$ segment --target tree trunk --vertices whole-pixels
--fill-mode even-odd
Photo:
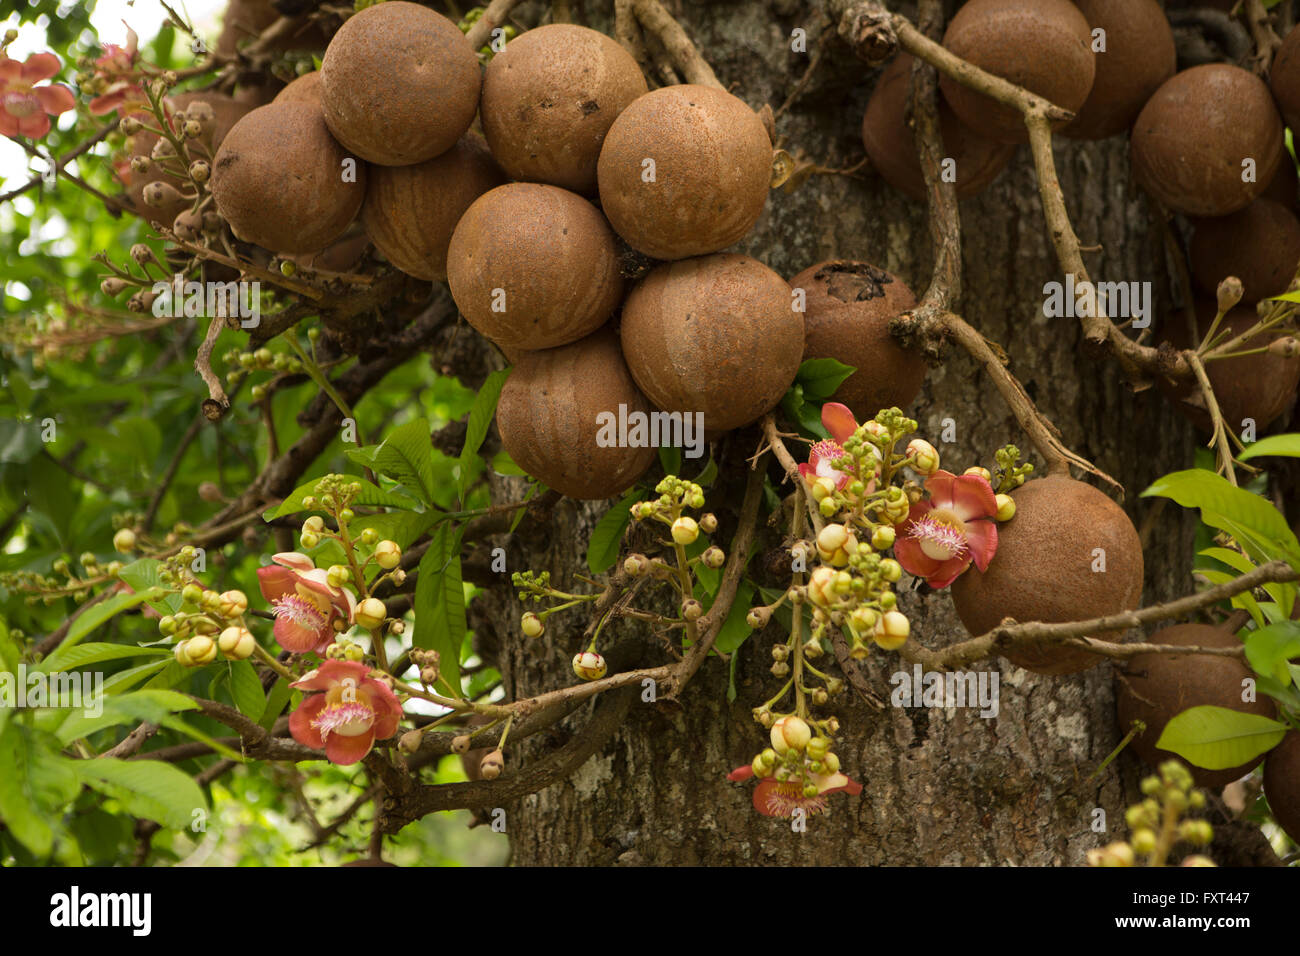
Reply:
[[[743,644],[735,668],[736,701],[727,702],[728,665],[712,657],[683,692],[679,708],[633,698],[624,724],[573,777],[506,807],[514,863],[525,865],[749,864],[1080,865],[1087,850],[1124,836],[1123,810],[1135,798],[1138,767],[1127,755],[1092,781],[1089,777],[1118,741],[1109,663],[1066,679],[1037,676],[999,660],[975,666],[1001,672],[1000,714],[985,720],[972,710],[876,709],[847,693],[833,709],[842,724],[836,747],[846,772],[865,786],[860,797],[833,796],[830,815],[811,818],[804,833],[752,811],[751,787],[729,783],[724,776],[767,744],[750,711],[780,685],[769,672],[776,627]],[[1193,431],[1154,390],[1134,395],[1110,360],[1083,357],[1078,321],[1043,317],[1043,283],[1061,279],[1043,220],[1027,146],[988,191],[961,206],[965,243],[965,299],[957,310],[1010,355],[1011,369],[1071,446],[1124,484],[1125,506],[1139,528],[1151,522],[1145,603],[1187,592],[1193,522],[1172,506],[1162,512],[1137,494],[1156,476],[1191,462]],[[875,75],[855,59],[815,11],[791,0],[672,4],[675,14],[726,85],[753,107],[782,105],[821,43],[826,48],[811,82],[776,126],[786,149],[832,168],[850,167],[863,156],[858,128]],[[777,189],[755,231],[738,247],[787,277],[829,257],[866,259],[902,277],[919,296],[929,281],[931,255],[924,209],[866,172],[816,176],[789,194]],[[1167,312],[1172,298],[1162,232],[1147,203],[1132,186],[1124,138],[1097,143],[1062,141],[1056,148],[1062,185],[1082,243],[1103,248],[1087,255],[1087,266],[1100,280],[1151,280],[1158,308]],[[970,357],[951,346],[910,412],[949,463],[990,462],[993,449],[1012,441],[1043,468],[1000,397]],[[553,623],[538,642],[525,642],[517,630],[521,606],[504,580],[477,602],[479,638],[497,654],[512,699],[572,683],[569,662],[586,621],[577,615]],[[526,528],[496,542],[506,545],[511,569],[549,570],[556,584],[580,590],[588,535],[607,505],[562,501],[545,529]],[[899,595],[916,639],[935,648],[965,637],[946,592]],[[720,514],[739,501],[746,459],[759,444],[755,428],[729,435],[719,449],[724,474],[709,498]],[[521,742],[511,764],[527,763],[581,731],[595,705],[587,704],[555,730]],[[623,667],[666,662],[663,646],[639,628],[624,624],[608,637],[630,653]],[[897,655],[876,650],[865,664],[872,685],[888,701],[890,674],[905,667]],[[610,4],[587,0],[587,24],[610,32]],[[797,26],[808,31],[807,53],[792,53],[789,35]],[[505,478],[497,490],[502,501],[519,493],[519,483]],[[938,442],[945,418],[955,423],[955,443]],[[1092,830],[1096,807],[1105,810],[1105,833]]]

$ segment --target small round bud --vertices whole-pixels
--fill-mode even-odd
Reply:
[[[469,735],[458,735],[453,737],[450,745],[453,753],[458,754],[465,754],[470,748],[471,740]]]
[[[623,563],[623,569],[625,574],[630,577],[637,577],[646,571],[649,566],[649,560],[644,555],[637,553],[633,553],[627,557]]]
[[[679,545],[689,545],[697,539],[699,534],[699,527],[695,520],[685,515],[676,519],[671,526],[672,539]]]
[[[211,166],[205,161],[201,160],[197,160],[189,166],[189,176],[197,183],[205,183],[209,180],[211,173]]]
[[[319,543],[319,537],[316,533],[305,531],[300,536],[300,546],[309,550],[315,548]]]
[[[1010,495],[1004,494],[997,494],[995,497],[996,509],[996,520],[1001,521],[1006,521],[1011,519],[1015,515],[1016,509],[1016,504],[1014,500]]]
[[[239,590],[229,590],[219,595],[219,610],[223,617],[230,618],[235,618],[240,616],[248,610],[248,599],[245,593]]]
[[[156,181],[148,184],[144,187],[142,198],[146,205],[156,208],[174,204],[182,201],[183,197],[174,187],[163,181]],[[158,142],[166,142],[164,139]]]
[[[1192,855],[1185,858],[1182,862],[1181,866],[1186,867],[1216,867],[1217,865],[1208,857],[1201,855]]]
[[[302,528],[302,532],[308,532],[319,533],[325,530],[325,526],[324,519],[318,515],[310,515],[303,523]]]
[[[725,563],[726,558],[724,552],[719,548],[715,546],[711,546],[702,553],[701,558],[702,562],[708,567],[714,569],[720,569]]]
[[[835,602],[835,593],[834,589],[836,574],[831,568],[824,566],[818,566],[810,575],[806,589],[808,599],[816,606],[826,608]]]
[[[880,562],[879,568],[882,575],[886,581],[893,583],[901,579],[902,571],[902,567],[896,560],[887,558]]]
[[[541,636],[544,631],[544,622],[535,612],[527,612],[522,616],[520,625],[521,630],[525,637],[530,638],[536,638]]]
[[[910,633],[910,623],[905,615],[900,612],[891,610],[885,613],[879,620],[873,633],[873,639],[877,645],[886,650],[895,650],[903,645],[907,640]]]
[[[590,681],[597,680],[605,676],[607,669],[606,662],[601,654],[591,651],[584,651],[575,655],[572,662],[572,667],[576,676],[583,680]]]
[[[930,442],[917,438],[909,442],[906,451],[908,458],[912,459],[912,467],[920,475],[929,476],[939,469],[940,457],[938,452]]]
[[[1220,313],[1226,313],[1236,306],[1241,300],[1244,294],[1244,287],[1242,281],[1237,276],[1228,276],[1221,281],[1216,289],[1217,308]]]
[[[770,608],[763,606],[751,608],[748,614],[746,620],[749,627],[753,629],[760,629],[764,627],[769,623],[771,615]]]
[[[980,466],[972,466],[963,472],[964,475],[983,477],[987,481],[991,481],[992,476],[989,470]]]
[[[197,489],[200,499],[209,503],[220,503],[224,501],[224,496],[220,488],[215,482],[209,481],[205,481],[200,484]]]
[[[790,665],[785,662],[781,661],[775,663],[771,666],[770,671],[775,677],[782,678],[788,676],[790,672]]]
[[[200,666],[212,662],[216,657],[218,648],[215,642],[208,636],[200,635],[189,639],[186,643],[186,649],[185,653],[193,666]]]
[[[483,757],[479,765],[479,773],[482,779],[493,780],[500,776],[505,766],[504,756],[500,750],[493,750]]]
[[[689,598],[682,602],[680,609],[681,614],[684,620],[692,622],[697,620],[703,615],[704,611],[702,604],[696,599]]]
[[[131,553],[136,548],[136,536],[133,530],[127,528],[123,528],[114,535],[113,542],[114,549],[120,553]]]
[[[181,594],[183,602],[194,605],[198,605],[202,600],[204,592],[202,588],[196,583],[188,583],[182,590]]]
[[[383,601],[372,597],[364,600],[358,605],[355,615],[355,624],[369,630],[381,626],[387,616],[387,610]]]
[[[218,637],[218,647],[223,654],[229,654],[234,651],[245,634],[248,633],[247,629],[236,626],[231,626],[223,630]]]
[[[367,527],[360,532],[359,539],[362,544],[368,547],[375,547],[379,541],[379,534],[377,530],[371,527]],[[395,547],[396,547],[396,542],[389,542]],[[400,557],[400,548],[399,550],[399,559]]]
[[[350,661],[357,662],[363,661],[365,657],[365,653],[359,644],[349,643],[343,648],[343,658]]]
[[[180,641],[174,645],[174,657],[177,663],[185,667],[192,667],[194,664],[189,657],[187,651],[188,641]]]
[[[439,667],[431,665],[426,665],[420,669],[419,676],[422,683],[426,685],[433,685],[438,681],[440,674]]]
[[[419,750],[423,740],[423,732],[417,729],[414,729],[403,734],[399,739],[398,747],[401,751],[408,754],[414,754]]]
[[[896,539],[896,531],[892,526],[886,525],[880,525],[873,530],[871,541],[872,547],[879,551],[887,550],[888,548],[892,547]]]
[[[1287,359],[1295,358],[1300,355],[1300,340],[1294,337],[1288,336],[1276,339],[1268,345],[1268,351],[1271,355]]]
[[[716,516],[712,513],[707,513],[702,515],[698,522],[700,530],[706,533],[711,534],[717,530],[718,524]]]
[[[341,588],[348,584],[351,580],[351,571],[347,566],[341,565],[331,565],[327,571],[327,583],[330,587],[337,588]]]
[[[374,554],[377,563],[383,570],[391,570],[397,567],[401,560],[402,554],[400,546],[396,542],[389,540],[383,540],[376,543]]]
[[[100,287],[102,292],[107,296],[115,298],[123,292],[128,287],[128,283],[123,279],[116,277],[110,277],[103,280]]]
[[[784,755],[789,751],[803,752],[812,738],[811,729],[803,719],[795,715],[787,715],[777,719],[771,727],[770,736],[773,748],[779,755]]]
[[[1155,851],[1157,843],[1155,831],[1144,827],[1133,832],[1130,842],[1133,849],[1137,854],[1148,855]]]

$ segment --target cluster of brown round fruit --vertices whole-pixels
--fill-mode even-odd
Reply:
[[[1296,165],[1285,145],[1283,121],[1294,128],[1300,119],[1300,33],[1294,30],[1277,56],[1269,85],[1247,69],[1219,62],[1177,71],[1173,31],[1158,0],[969,0],[949,23],[943,43],[952,53],[1076,113],[1058,132],[1074,139],[1100,139],[1130,131],[1135,180],[1169,210],[1188,217],[1192,232],[1188,252],[1200,335],[1207,331],[1216,314],[1216,290],[1226,276],[1239,277],[1245,294],[1219,326],[1237,336],[1257,322],[1254,305],[1289,288],[1300,260]],[[1007,164],[1028,133],[1019,113],[943,76],[939,116],[946,152],[955,161],[957,197],[966,198],[985,190]],[[863,118],[862,138],[874,166],[891,185],[916,199],[924,198],[921,172],[906,114],[912,58],[900,55],[881,75]],[[1209,376],[1225,418],[1234,430],[1249,418],[1261,430],[1282,415],[1300,383],[1300,356],[1257,354],[1207,363]],[[1181,401],[1197,391],[1189,385],[1164,389],[1196,424],[1208,428],[1209,416],[1200,405]],[[1194,345],[1180,318],[1167,324],[1163,335],[1178,348]]]

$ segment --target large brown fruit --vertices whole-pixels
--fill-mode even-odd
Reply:
[[[1273,818],[1294,841],[1300,843],[1300,732],[1291,731],[1283,738],[1282,742],[1266,755],[1264,763],[1263,786]]]
[[[1013,519],[998,525],[998,548],[986,572],[973,566],[955,580],[951,592],[958,615],[972,635],[984,634],[1009,616],[1019,622],[1037,621],[1055,623],[1086,620],[1137,608],[1142,594],[1144,566],[1140,540],[1132,522],[1116,503],[1093,486],[1062,476],[1049,476],[1027,482],[1010,494],[1017,506]],[[1008,652],[1005,656],[1016,665],[1040,673],[1058,675],[1075,673],[1099,664],[1103,659],[1077,648],[1044,646]],[[1113,639],[1116,634],[1100,633],[1088,636]],[[1104,552],[1104,571],[1098,569]]]
[[[1297,172],[1295,161],[1284,145],[1282,149],[1276,173],[1261,196],[1279,203],[1289,210],[1296,211],[1297,201],[1300,197],[1300,176]]]
[[[1084,105],[1093,84],[1096,66],[1087,19],[1069,0],[969,0],[949,22],[942,44],[957,56],[1025,88],[1064,109],[1076,112]],[[943,75],[939,82],[945,98],[959,118],[970,127],[1002,142],[1027,142],[1028,132],[1020,113]]]
[[[328,45],[321,67],[321,98],[328,129],[346,147],[368,161],[381,165],[408,165],[428,160],[450,149],[468,129],[478,108],[481,74],[477,56],[457,26],[438,12],[405,0],[390,0],[367,8],[346,21]]]
[[[1149,98],[1176,71],[1176,51],[1172,29],[1157,0],[1075,0],[1091,30],[1105,30],[1105,50],[1095,52],[1096,74],[1089,96],[1075,119],[1062,129],[1063,135],[1085,139],[1102,139],[1121,133],[1130,127]]]
[[[793,381],[802,359],[804,319],[792,309],[791,288],[781,277],[757,260],[737,254],[719,254],[657,266],[629,295],[623,309],[621,329],[623,351],[636,383],[659,408],[686,413],[702,412],[704,428],[712,434],[748,424],[776,406]]]
[[[582,339],[605,323],[621,300],[624,284],[619,269],[616,239],[600,211],[582,197],[557,187],[539,184],[515,183],[497,187],[474,201],[455,228],[447,251],[447,272],[451,293],[461,313],[476,330],[503,347],[528,350],[552,348]]]
[[[1265,353],[1205,362],[1206,371],[1227,428],[1240,433],[1248,419],[1254,422],[1256,430],[1262,431],[1283,413],[1295,394],[1300,378],[1300,358],[1285,358]],[[1178,409],[1202,431],[1211,431],[1211,422],[1195,381],[1174,385],[1161,378],[1158,382],[1162,392],[1174,400]],[[1227,312],[1219,328],[1236,336],[1247,331],[1257,323],[1258,317],[1253,307],[1239,306]],[[1171,318],[1167,338],[1176,347],[1181,349],[1193,347],[1182,314]],[[1206,333],[1218,310],[1214,300],[1198,298],[1195,306],[1200,337]],[[1245,348],[1258,347],[1286,334],[1281,330],[1255,337]]]
[[[549,24],[523,33],[492,58],[485,72],[480,110],[483,130],[494,157],[514,179],[547,183],[585,194],[595,193],[597,186],[597,160],[607,132],[622,110],[647,91],[647,83],[635,59],[614,40],[595,30],[568,24]]]
[[[925,188],[915,141],[906,114],[913,58],[908,54],[899,54],[878,79],[863,117],[862,138],[873,167],[892,186],[917,200],[925,200]],[[1015,145],[989,139],[964,125],[941,99],[938,108],[945,154],[955,162],[955,188],[959,200],[978,194],[1005,168],[1016,150]]]
[[[274,98],[272,102],[303,102],[320,107],[321,99],[320,81],[321,75],[320,71],[316,70],[298,77],[286,85]]]
[[[1270,717],[1276,715],[1272,700],[1260,694],[1252,703],[1242,702],[1243,681],[1254,674],[1240,658],[1204,655],[1138,655],[1129,660],[1117,683],[1118,732],[1126,734],[1136,719],[1145,722],[1145,732],[1132,738],[1131,748],[1152,768],[1171,758],[1187,764],[1175,754],[1155,747],[1169,720],[1190,707],[1209,705]],[[1152,643],[1219,648],[1241,646],[1233,632],[1203,624],[1184,624],[1163,628],[1151,636]],[[1248,773],[1262,761],[1262,755],[1246,764],[1220,771],[1188,766],[1198,787],[1221,787]]]
[[[1265,190],[1275,174],[1282,155],[1283,125],[1266,84],[1251,72],[1229,64],[1206,64],[1178,73],[1163,84],[1147,102],[1134,125],[1131,146],[1136,181],[1172,210],[1195,216],[1223,216],[1245,207]],[[1254,164],[1254,180],[1244,181],[1249,162]]]
[[[447,255],[451,237],[463,214],[478,197],[505,182],[506,178],[489,153],[480,136],[468,132],[452,149],[424,163],[399,167],[371,167],[362,218],[366,231],[381,253],[398,269],[416,278],[441,281],[447,279]]]
[[[690,84],[669,86],[647,93],[626,108],[609,129],[597,163],[601,204],[613,227],[632,247],[654,258],[673,260],[715,252],[738,241],[750,231],[763,209],[771,181],[772,147],[763,123],[745,103],[720,89]]]
[[[1205,295],[1214,296],[1220,282],[1228,276],[1236,276],[1243,282],[1245,303],[1252,303],[1285,292],[1300,265],[1300,222],[1289,208],[1266,198],[1260,198],[1238,212],[1222,217],[1197,220],[1189,247],[1189,257],[1193,281]]]
[[[281,254],[318,251],[339,237],[356,216],[366,192],[365,164],[357,163],[355,182],[344,181],[344,161],[349,155],[330,135],[319,109],[306,103],[271,103],[250,112],[233,127],[218,152],[212,169],[211,187],[218,209],[238,238]]]
[[[1293,28],[1287,35],[1273,62],[1270,77],[1270,87],[1287,125],[1293,130],[1300,129],[1300,29]]]
[[[206,104],[212,111],[211,119],[203,124],[206,128],[202,135],[189,143],[193,158],[211,159],[231,129],[252,108],[223,94],[214,92],[184,92],[166,99],[166,106],[175,123],[179,121],[179,114],[185,113],[196,104]],[[149,206],[143,202],[144,187],[153,182],[164,181],[180,192],[188,189],[188,182],[163,172],[155,162],[147,173],[129,173],[127,192],[130,199],[148,222],[156,221],[170,229],[179,214],[191,207],[192,201],[181,199],[159,207]],[[144,130],[130,138],[129,147],[132,156],[150,156],[159,138],[156,134]],[[136,114],[150,124],[154,125],[153,117]]]
[[[630,413],[649,414],[653,409],[632,380],[612,330],[603,329],[590,336],[562,347],[522,354],[502,389],[497,409],[497,424],[504,449],[521,468],[561,494],[580,499],[604,499],[626,491],[657,457],[656,448],[601,447],[597,417],[606,411],[618,417],[620,404]]]
[[[838,388],[833,398],[849,407],[860,422],[872,418],[883,408],[906,408],[918,396],[928,368],[921,354],[901,348],[888,331],[891,319],[917,305],[912,291],[896,277],[865,262],[833,260],[809,267],[789,281],[793,290],[805,290],[805,340],[803,359],[832,358],[857,369]]]

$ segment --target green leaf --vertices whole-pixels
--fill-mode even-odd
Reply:
[[[693,481],[702,487],[700,488],[708,489],[712,486],[717,477],[719,472],[719,468],[715,457],[711,454],[708,462],[705,467]]]
[[[268,696],[264,710],[259,723],[265,730],[271,730],[293,692],[288,681],[282,677],[278,677]]]
[[[1203,469],[1190,469],[1169,474],[1157,479],[1141,496],[1160,496],[1170,498],[1184,507],[1200,509],[1204,523],[1232,534],[1245,549],[1255,548],[1266,560],[1286,559],[1295,567],[1300,567],[1300,544],[1281,513],[1262,497],[1235,486],[1217,474]]]
[[[752,632],[746,619],[750,610],[754,589],[748,581],[742,581],[739,586],[735,600],[722,627],[719,632],[715,642],[715,648],[722,653],[733,653],[748,639]]]
[[[509,454],[503,449],[496,454],[493,458],[490,465],[493,471],[499,475],[514,476],[525,476],[526,474],[513,460]]]
[[[829,434],[822,423],[820,417],[820,408],[805,401],[802,388],[797,382],[784,396],[781,403],[783,409],[791,419],[795,421],[807,431],[821,439],[829,438]]]
[[[140,646],[98,642],[69,647],[63,644],[33,669],[48,673],[59,671],[66,671],[89,664],[118,659],[143,656],[172,656],[172,650],[165,648]]]
[[[32,755],[29,749],[28,736],[14,723],[0,733],[0,817],[11,835],[35,856],[44,857],[50,853],[53,843],[53,829],[46,820],[51,810],[39,804],[31,778]]]
[[[197,709],[197,704],[184,694],[164,689],[144,689],[100,699],[102,712],[90,715],[84,707],[69,714],[56,731],[59,742],[65,745],[109,727],[146,721],[164,725],[173,713]]]
[[[448,686],[459,695],[460,691],[459,664],[461,644],[467,629],[460,552],[460,545],[465,525],[455,529],[451,523],[443,523],[438,528],[419,565],[414,606],[415,615],[414,646],[439,651],[441,672]]]
[[[127,761],[114,758],[100,758],[91,760],[69,761],[86,785],[119,801],[127,812],[133,816],[149,819],[171,829],[188,829],[197,817],[194,811],[208,812],[207,802],[198,784],[186,774],[168,763],[150,760]]]
[[[120,572],[120,579],[126,582],[136,593],[145,593],[162,586],[160,575],[161,562],[156,559],[146,558],[125,565]],[[161,615],[173,614],[180,608],[181,600],[179,593],[167,593],[160,597],[146,597],[148,605]]]
[[[830,398],[844,381],[856,371],[855,367],[844,364],[832,358],[817,358],[804,361],[800,366],[795,380],[802,385],[804,399],[813,402],[822,402]]]
[[[266,706],[266,696],[263,690],[261,681],[254,666],[247,660],[229,662],[231,690],[234,702],[238,710],[253,721],[259,721]]]
[[[1200,705],[1183,711],[1168,722],[1156,744],[1157,748],[1176,753],[1195,766],[1211,770],[1229,769],[1248,763],[1278,744],[1289,729],[1287,725],[1263,716],[1210,705]]]
[[[1288,663],[1291,659],[1300,658],[1300,622],[1286,621],[1264,627],[1250,633],[1245,640],[1245,652],[1248,661],[1257,674],[1273,677],[1285,686],[1290,683],[1291,677]]]
[[[1261,608],[1251,593],[1247,592],[1241,592],[1228,599],[1232,607],[1248,610],[1257,626],[1264,627],[1265,617]],[[1207,568],[1199,569],[1197,573],[1210,583],[1216,585],[1227,583],[1236,580],[1237,575]]]
[[[349,479],[362,485],[362,492],[353,499],[354,504],[389,507],[401,509],[419,511],[423,506],[415,500],[406,496],[384,491],[372,483],[358,477]],[[263,514],[264,521],[305,510],[302,504],[304,498],[315,494],[317,486],[322,479],[316,479],[297,488],[280,505],[270,508]]]
[[[660,446],[657,450],[661,467],[667,475],[680,475],[682,463],[682,452],[680,448],[675,446]]]
[[[471,477],[471,464],[486,437],[491,422],[495,413],[501,390],[509,374],[508,368],[494,372],[485,380],[476,397],[468,417],[466,437],[460,458],[460,474],[458,484],[459,498],[463,505]]]
[[[1300,433],[1290,433],[1267,437],[1247,446],[1243,452],[1238,456],[1238,460],[1245,461],[1256,457],[1269,456],[1300,457]]]
[[[638,492],[634,491],[628,494],[617,504],[608,510],[597,523],[590,536],[587,557],[587,565],[593,573],[600,574],[612,567],[617,559],[624,532],[631,520],[630,507],[640,496]]]
[[[372,468],[397,481],[427,505],[433,505],[435,493],[433,475],[431,432],[428,421],[421,417],[392,430],[374,452]]]

